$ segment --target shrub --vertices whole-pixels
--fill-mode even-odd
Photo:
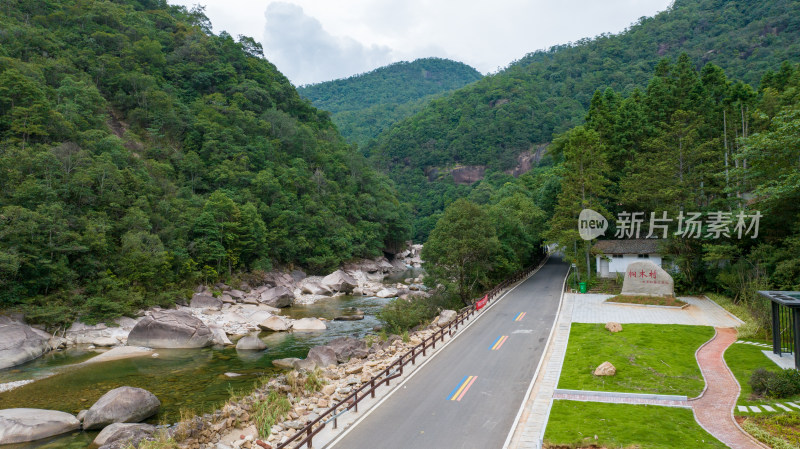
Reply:
[[[437,312],[425,299],[416,298],[410,300],[398,299],[389,302],[377,315],[378,319],[384,323],[386,330],[390,333],[399,334],[433,318]]]
[[[754,393],[773,398],[785,398],[800,394],[800,372],[795,369],[789,369],[776,372],[765,370],[767,369],[759,368],[752,373],[749,383],[752,388]]]
[[[399,298],[391,301],[378,313],[377,318],[383,323],[387,333],[399,335],[419,325],[428,323],[444,309],[457,309],[462,305],[458,296],[437,290],[429,298],[416,297],[406,300]]]
[[[767,390],[767,384],[771,378],[775,373],[767,370],[763,368],[756,368],[751,375],[749,382],[753,392],[759,395],[763,395]]]

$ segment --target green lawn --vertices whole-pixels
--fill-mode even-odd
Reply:
[[[545,447],[589,447],[624,448],[638,447],[652,449],[721,448],[726,447],[697,424],[690,409],[641,405],[598,403],[556,400],[553,404],[545,434]]]
[[[624,324],[621,332],[613,334],[606,330],[603,324],[572,323],[567,351],[558,388],[568,389],[683,395],[691,397],[698,396],[704,387],[704,381],[695,357],[696,349],[714,336],[714,329],[705,326],[640,324]],[[609,361],[617,368],[617,375],[608,377],[593,376],[593,370],[604,361]]]
[[[752,396],[752,390],[749,384],[749,380],[752,373],[756,368],[764,368],[769,371],[779,372],[782,369],[761,352],[766,348],[745,344],[733,344],[726,351],[724,355],[726,363],[736,378],[741,387],[741,392],[737,403],[742,405],[749,404],[767,403],[789,401],[793,401],[800,398],[800,396],[794,396],[789,398],[775,399],[766,398],[760,399]]]

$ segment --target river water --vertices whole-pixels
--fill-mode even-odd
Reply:
[[[141,357],[82,365],[75,365],[92,357],[97,352],[79,348],[54,353],[23,365],[0,371],[0,383],[28,379],[39,380],[7,392],[0,393],[0,409],[13,408],[37,408],[59,410],[74,414],[89,407],[106,392],[120,386],[132,386],[146,389],[156,395],[162,404],[159,414],[146,421],[154,424],[172,423],[180,419],[181,413],[204,413],[213,411],[234,393],[249,392],[262,377],[275,375],[279,372],[270,362],[275,359],[290,357],[304,358],[309,348],[342,336],[362,337],[379,323],[375,315],[389,300],[371,297],[342,296],[323,300],[311,305],[298,305],[283,310],[282,314],[293,318],[316,317],[331,319],[351,312],[351,307],[365,311],[364,321],[328,321],[326,331],[279,333],[264,332],[260,336],[269,348],[261,352],[239,352],[232,348],[214,347],[190,350],[158,349],[159,358]],[[2,449],[86,448],[97,432],[75,432],[48,440],[14,445],[1,445]],[[239,377],[228,377],[224,373],[237,373]]]

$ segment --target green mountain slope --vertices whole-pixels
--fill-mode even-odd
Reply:
[[[743,0],[677,0],[670,9],[651,18],[643,18],[620,35],[605,35],[529,54],[506,69],[459,90],[446,98],[434,100],[419,113],[385,131],[367,151],[376,158],[378,166],[386,167],[402,192],[415,206],[419,217],[430,215],[469,190],[453,183],[449,170],[460,165],[487,167],[486,176],[513,168],[521,154],[551,140],[552,136],[582,122],[594,92],[610,87],[620,93],[630,93],[636,87],[644,88],[660,58],[669,57],[674,61],[681,52],[686,52],[699,67],[706,63],[713,63],[723,68],[729,77],[755,84],[768,67],[776,71],[783,60],[800,60],[800,2],[781,0],[754,2]]]
[[[263,58],[260,46],[250,38],[215,35],[201,9],[188,10],[159,0],[89,0],[76,3],[68,0],[13,0],[0,3],[0,175],[0,309],[21,309],[42,322],[66,322],[80,316],[89,321],[125,313],[154,304],[168,305],[185,296],[186,287],[280,264],[294,264],[313,271],[327,270],[350,258],[379,255],[384,247],[407,238],[404,214],[389,181],[372,169],[360,153],[343,141],[325,112],[318,111],[300,97],[285,77]]]
[[[425,58],[409,62],[399,62],[362,74],[343,79],[305,86],[298,88],[299,93],[310,100],[315,107],[332,112],[333,121],[345,138],[362,146],[386,128],[418,111],[431,99],[479,80],[482,76],[477,70],[463,63],[437,58]]]

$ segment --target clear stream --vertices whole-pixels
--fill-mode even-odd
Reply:
[[[348,308],[358,308],[366,313],[363,321],[329,321],[327,330],[318,332],[262,333],[261,337],[269,348],[262,352],[238,352],[233,348],[214,347],[190,350],[157,350],[159,358],[141,357],[80,366],[73,366],[92,357],[97,352],[78,348],[54,353],[23,365],[0,371],[0,383],[29,379],[39,380],[7,392],[0,393],[0,409],[13,408],[35,408],[59,410],[75,414],[89,407],[107,391],[120,386],[132,386],[146,389],[158,397],[162,404],[159,414],[146,421],[154,424],[177,422],[182,410],[200,414],[213,411],[228,399],[231,392],[249,392],[261,377],[275,375],[278,371],[270,362],[275,359],[290,357],[305,357],[309,348],[342,336],[362,337],[380,322],[374,316],[390,300],[371,297],[340,296],[323,300],[311,305],[297,305],[284,310],[282,314],[293,318],[318,317],[332,320],[337,316],[348,314]],[[52,439],[13,445],[1,445],[0,449],[69,448],[86,448],[98,433],[94,432],[72,432]],[[240,377],[227,377],[224,373],[238,373]]]

